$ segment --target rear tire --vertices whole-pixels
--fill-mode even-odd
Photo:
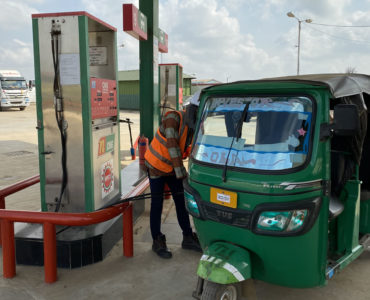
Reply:
[[[27,108],[25,107],[20,107],[20,110],[23,111]]]
[[[220,284],[209,281],[206,281],[205,284],[201,298],[201,300],[242,300],[242,295],[241,284]]]

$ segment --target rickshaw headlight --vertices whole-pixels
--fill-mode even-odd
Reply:
[[[303,225],[306,217],[308,213],[308,209],[300,209],[302,210],[282,211],[265,211],[261,213],[258,219],[257,226],[257,230],[263,230],[279,232],[290,232],[299,230]]]
[[[197,203],[195,200],[194,196],[186,191],[184,191],[184,192],[186,207],[189,213],[193,216],[199,218],[200,216],[199,208]]]

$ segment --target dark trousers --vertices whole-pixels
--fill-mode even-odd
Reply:
[[[150,218],[150,226],[151,230],[152,238],[155,239],[162,234],[160,229],[161,227],[161,217],[163,206],[163,195],[165,183],[166,183],[170,189],[175,204],[178,222],[182,230],[184,235],[191,235],[192,233],[189,216],[186,210],[185,205],[184,192],[182,183],[182,179],[177,179],[176,176],[163,176],[155,179],[149,177],[150,187],[152,195],[151,203]]]

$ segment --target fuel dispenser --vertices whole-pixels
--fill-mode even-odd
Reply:
[[[159,74],[160,98],[161,116],[163,116],[167,111],[172,110],[177,110],[182,109],[182,97],[183,91],[182,87],[183,81],[183,67],[179,64],[176,63],[172,64],[159,64]]]
[[[86,12],[37,14],[33,16],[37,104],[41,195],[42,211],[87,212],[96,210],[119,199],[121,194],[120,187],[119,114],[117,107],[117,74],[116,29]]]
[[[33,14],[33,27],[38,140],[39,150],[41,205],[42,211],[80,213],[97,210],[120,199],[121,193],[119,122],[119,109],[117,109],[117,74],[116,29],[86,12]],[[57,255],[57,267],[74,268],[101,261],[122,236],[122,215],[105,222],[82,227],[66,226],[56,226]],[[43,265],[43,229],[41,224],[29,224],[15,226],[16,260],[18,264],[35,265]]]

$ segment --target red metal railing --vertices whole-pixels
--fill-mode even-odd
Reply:
[[[24,189],[37,183],[40,182],[40,178],[39,174],[19,182],[0,190],[0,209],[5,209],[5,197]]]
[[[14,222],[36,223],[43,224],[44,242],[44,260],[45,282],[52,283],[57,280],[56,251],[56,234],[55,225],[76,226],[84,226],[98,223],[106,221],[115,217],[122,213],[123,215],[123,255],[129,257],[133,257],[133,230],[132,203],[128,202],[124,203],[98,211],[87,213],[64,213],[42,212],[4,210],[5,206],[5,197],[20,190],[39,182],[39,176],[35,176],[28,179],[8,187],[0,191],[0,202],[2,198],[3,205],[0,211],[0,216],[3,263],[3,275],[6,279],[14,277],[16,273],[15,254],[14,227]],[[141,194],[148,186],[147,178],[134,188],[125,198]]]
[[[40,182],[40,178],[39,174],[29,178],[22,181],[16,183],[5,188],[0,190],[0,209],[4,209],[6,208],[5,201],[5,197],[22,190],[39,182]],[[0,234],[0,246],[2,245],[2,238]],[[1,221],[0,223],[0,232],[1,234]]]

